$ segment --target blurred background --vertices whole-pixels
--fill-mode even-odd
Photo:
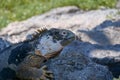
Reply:
[[[31,17],[32,16],[38,15],[46,12],[47,11],[48,11],[54,8],[66,6],[74,6],[72,5],[79,7],[80,9],[87,10],[92,10],[102,8],[115,8],[115,6],[117,2],[117,0],[0,0],[0,29],[6,26],[11,22],[24,20]]]

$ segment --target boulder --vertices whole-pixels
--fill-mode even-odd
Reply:
[[[73,48],[70,52],[72,52],[73,49],[79,53],[81,53],[93,60],[95,63],[103,65],[108,67],[108,68],[112,73],[114,77],[118,78],[120,75],[120,44],[114,45],[103,45],[105,46],[97,44],[92,44],[88,42],[84,42],[76,41],[72,43],[70,44],[72,45],[68,45]],[[66,48],[65,50],[67,51]]]
[[[48,67],[48,69],[52,71],[54,75],[55,80],[113,80],[112,74],[111,73],[106,66],[103,66],[95,63],[87,56],[83,53],[82,49],[79,48],[82,47],[78,44],[82,44],[77,41],[74,41],[73,43],[63,49],[63,51],[61,52],[59,56],[54,59],[49,60],[46,64]],[[86,48],[88,48],[87,46]]]
[[[67,7],[57,8],[45,13],[41,15],[34,16],[26,20],[20,22],[16,22],[10,23],[7,27],[2,29],[0,33],[0,37],[1,37],[13,43],[19,42],[25,40],[27,35],[30,34],[32,34],[35,30],[40,28],[45,27],[49,29],[50,28],[62,28],[71,30],[80,36],[83,41],[87,41],[93,43],[104,44],[106,45],[111,43],[112,44],[116,44],[120,43],[119,27],[120,25],[119,17],[120,19],[119,10],[117,9],[103,9],[87,11],[80,10],[80,9],[74,6],[69,6]],[[103,31],[101,31],[101,28],[103,28]],[[104,41],[100,40],[103,39],[104,39]],[[95,33],[99,32],[98,33],[98,34]],[[115,36],[116,34],[117,36],[117,37]],[[92,35],[95,34],[97,35]],[[114,28],[116,29],[113,29]],[[109,39],[111,40],[108,40]]]

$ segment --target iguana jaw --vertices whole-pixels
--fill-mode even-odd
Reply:
[[[72,41],[76,40],[76,36],[74,34],[70,34],[72,35],[70,36],[66,39],[62,41],[61,40],[61,45],[64,46],[65,46],[72,42]]]

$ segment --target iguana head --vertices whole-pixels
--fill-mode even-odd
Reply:
[[[75,40],[75,34],[72,32],[68,30],[63,29],[59,29],[53,28],[49,30],[46,29],[38,30],[38,35],[37,33],[38,37],[36,45],[36,49],[40,51],[42,54],[43,55],[54,52],[61,50],[62,48],[70,43],[74,40]]]

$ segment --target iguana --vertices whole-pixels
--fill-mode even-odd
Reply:
[[[57,56],[64,47],[65,46],[72,42],[72,41],[76,39],[76,37],[74,33],[68,30],[62,29],[60,29],[52,28],[48,30],[49,29],[44,28],[44,29],[37,30],[36,34],[33,35],[32,38],[19,43],[14,44],[6,48],[0,52],[0,80],[25,80],[23,79],[32,80],[39,80],[41,79],[46,80],[50,78],[51,79],[52,77],[51,72],[48,71],[44,68],[42,66],[43,63],[53,57]],[[38,75],[35,75],[36,74]]]

